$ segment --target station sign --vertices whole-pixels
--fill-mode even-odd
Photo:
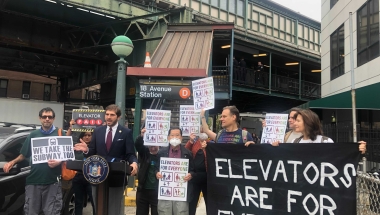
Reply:
[[[140,85],[140,97],[143,98],[150,98],[175,99],[179,100],[184,99],[192,99],[192,87],[190,86],[180,86],[160,85]]]

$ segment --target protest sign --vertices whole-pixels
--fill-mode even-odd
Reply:
[[[214,91],[213,79],[212,77],[208,77],[208,78],[199,79],[199,80],[192,81],[192,85],[194,102],[194,108],[195,110],[199,110],[203,109],[206,110],[213,109],[215,104]]]
[[[270,144],[276,141],[280,141],[281,143],[283,142],[286,131],[287,124],[288,120],[288,114],[266,114],[266,118],[265,119],[266,123],[266,127],[263,130],[262,138],[261,139],[261,143],[268,143]]]
[[[144,145],[157,146],[168,146],[168,139],[167,141],[168,133],[170,126],[171,112],[172,111],[147,109],[146,112],[146,118],[145,125],[146,131],[144,135]]]
[[[356,215],[356,169],[360,156],[357,143],[322,143],[300,144],[288,144],[284,143],[277,147],[272,146],[268,144],[254,145],[247,147],[231,144],[208,144],[207,148],[208,180],[208,191],[207,214],[243,214],[247,215],[256,214],[270,215],[287,214],[318,214],[322,215],[333,214]]]
[[[73,109],[72,114],[72,118],[75,122],[75,123],[72,128],[72,131],[79,132],[93,132],[93,130],[97,127],[102,126],[105,119],[105,110],[81,109]]]
[[[199,134],[200,130],[200,110],[194,110],[194,106],[190,105],[180,105],[180,127],[182,130],[182,136],[190,136],[191,133]]]
[[[188,182],[184,181],[184,177],[188,174],[189,160],[187,159],[167,158],[161,157],[160,162],[160,172],[162,177],[159,181],[159,186],[158,193],[159,191],[158,199],[164,200],[183,201],[187,201],[187,194]]]
[[[61,161],[70,160],[75,160],[72,137],[70,136],[48,136],[50,137],[31,138],[32,154],[31,158],[33,164],[46,163],[50,160],[57,160]]]

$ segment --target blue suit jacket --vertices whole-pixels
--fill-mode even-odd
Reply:
[[[105,138],[107,126],[102,126],[95,129],[93,133],[91,141],[89,147],[89,152],[84,156],[87,157],[94,155],[98,155],[103,157],[109,162],[113,161],[114,162],[119,162],[123,160],[127,161],[130,164],[137,161],[132,132],[131,130],[120,125],[118,125],[117,130],[113,139],[113,140],[109,153],[106,147]],[[111,174],[110,179],[110,186],[123,186],[123,180],[119,181],[122,177],[118,176],[118,181]]]

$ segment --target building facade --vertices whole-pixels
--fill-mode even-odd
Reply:
[[[309,102],[309,107],[320,113],[324,124],[331,124],[352,126],[352,113],[351,86],[353,82],[356,90],[357,123],[361,129],[380,129],[380,109],[378,92],[380,89],[380,70],[379,66],[380,62],[379,51],[379,0],[358,0],[354,1],[344,0],[321,0],[322,11],[321,34],[321,67],[322,71],[321,80],[321,99]],[[350,11],[352,14],[352,33],[350,33]],[[353,65],[354,79],[351,78],[351,69]],[[350,48],[350,35],[352,35],[352,40],[353,44]],[[358,134],[365,138],[366,133],[362,133]]]
[[[380,82],[380,70],[378,66],[380,62],[379,53],[379,0],[358,0],[354,1],[342,0],[322,0],[322,32],[321,36],[322,74],[322,97],[327,97],[347,91],[351,89],[351,65],[349,15],[352,11],[352,23],[353,47],[352,47],[354,63],[355,87],[359,88],[371,85]]]
[[[0,97],[11,98],[29,99],[34,100],[53,101],[57,101],[59,96],[59,87],[57,87],[57,82],[56,77],[41,76],[28,73],[10,71],[6,70],[0,70]],[[81,99],[86,99],[87,91],[94,91],[94,87],[86,88],[87,89],[75,90],[70,92],[70,98]],[[89,96],[93,98],[94,94],[92,92]]]

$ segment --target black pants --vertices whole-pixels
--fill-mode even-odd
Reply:
[[[95,207],[92,195],[92,187],[90,183],[84,178],[83,174],[79,173],[77,173],[73,180],[72,187],[73,185],[73,190],[75,194],[75,215],[82,215],[83,211],[84,201],[90,200],[93,210],[93,214],[97,214],[95,212]]]
[[[149,215],[149,207],[151,207],[151,215],[158,215],[157,209],[158,199],[158,191],[155,189],[138,189],[136,195],[136,215]]]
[[[190,200],[189,205],[189,215],[194,215],[196,214],[196,210],[199,199],[200,194],[202,191],[204,199],[206,206],[206,210],[207,208],[207,173],[205,172],[197,172],[195,177],[191,180],[190,179],[190,183],[192,183],[193,187],[193,194]]]

